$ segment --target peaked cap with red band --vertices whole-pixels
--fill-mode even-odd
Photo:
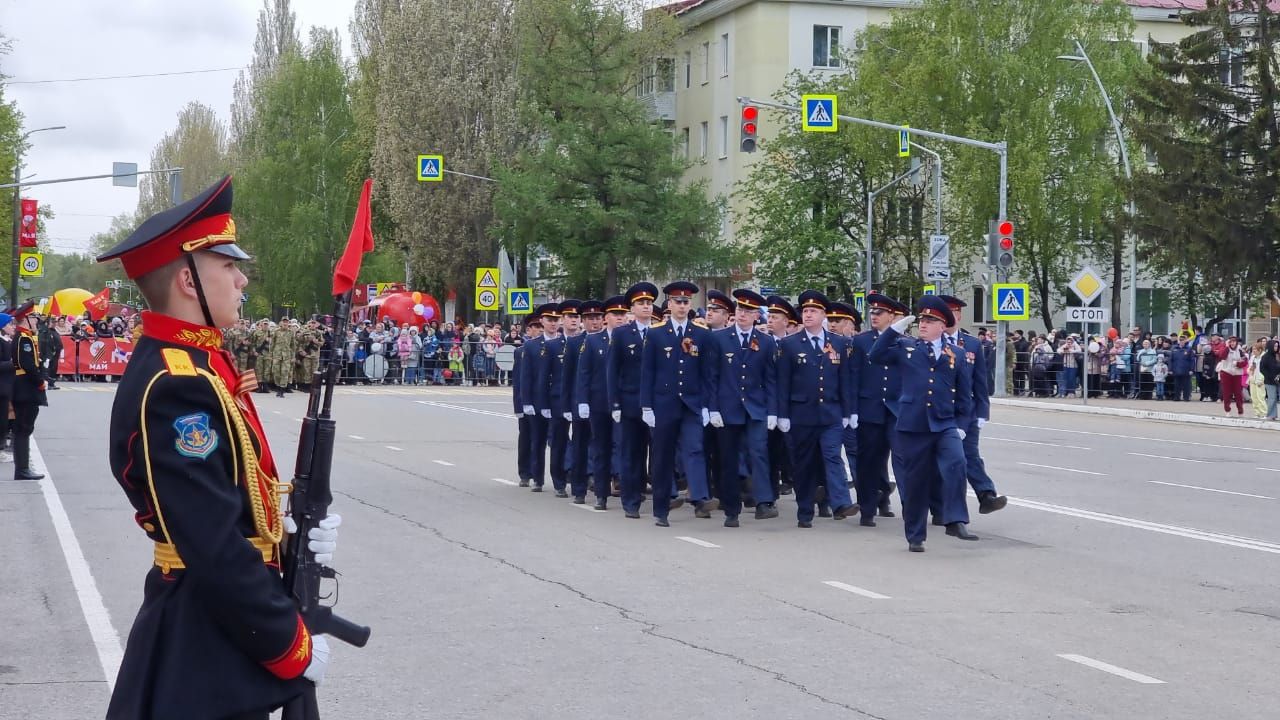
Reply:
[[[128,278],[135,279],[156,270],[188,253],[207,250],[238,260],[247,260],[251,257],[236,245],[236,229],[231,214],[233,192],[231,175],[225,177],[190,200],[148,218],[123,242],[97,258],[98,263],[120,258]]]

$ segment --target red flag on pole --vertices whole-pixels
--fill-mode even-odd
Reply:
[[[21,217],[20,222],[20,247],[37,247],[38,215],[38,200],[27,198],[22,198],[20,204]]]
[[[105,317],[109,307],[110,301],[110,288],[105,288],[99,293],[84,301],[84,306],[93,321],[97,321]]]
[[[366,179],[361,193],[347,245],[335,268],[333,284],[333,295],[338,296],[351,291],[359,274],[364,254],[374,249],[374,242],[371,225],[370,201],[372,180]]]

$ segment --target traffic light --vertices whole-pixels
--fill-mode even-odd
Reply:
[[[742,106],[741,116],[740,148],[742,152],[752,153],[756,151],[757,141],[757,132],[758,108],[750,105]]]
[[[988,240],[988,264],[998,270],[1005,271],[1009,270],[1014,263],[1014,224],[1006,219],[990,221]]]

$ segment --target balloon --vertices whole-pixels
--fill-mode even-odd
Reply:
[[[434,308],[430,306],[425,306],[422,315],[424,319],[429,320],[433,318],[435,313]]]
[[[415,304],[421,305],[422,301],[422,293],[418,291],[414,291],[411,296]],[[421,314],[420,310],[418,310],[418,314]]]
[[[417,302],[413,307],[413,311],[415,315],[421,315],[424,313],[425,307],[421,302]],[[421,293],[415,293],[415,295],[419,295]]]
[[[1116,328],[1113,327],[1108,330],[1108,339],[1114,340],[1118,338],[1119,334]]]

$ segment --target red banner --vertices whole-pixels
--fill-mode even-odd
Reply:
[[[91,318],[95,322],[104,318],[107,314],[110,303],[110,288],[104,288],[101,292],[84,301],[84,306]]]
[[[72,375],[77,373],[77,362],[79,375],[111,375],[119,378],[123,373],[133,349],[133,343],[129,340],[121,338],[94,338],[76,342],[69,336],[62,336],[63,351],[59,359],[58,375]],[[79,353],[77,357],[77,344]]]
[[[38,204],[36,199],[22,198],[21,203],[20,242],[21,247],[37,247],[37,218]]]

